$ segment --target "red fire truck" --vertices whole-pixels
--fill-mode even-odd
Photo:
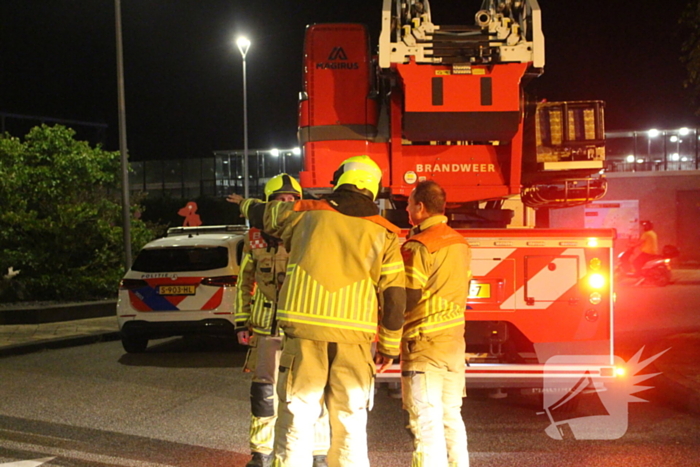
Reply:
[[[377,56],[371,50],[367,28],[358,24],[320,24],[309,26],[306,31],[298,133],[303,150],[302,185],[316,194],[329,191],[334,170],[347,157],[366,153],[384,169],[380,203],[387,218],[400,225],[407,225],[405,210],[408,195],[419,180],[434,179],[446,189],[449,203],[447,214],[452,226],[461,230],[473,248],[473,280],[466,314],[468,354],[466,373],[468,384],[495,387],[540,386],[548,358],[561,355],[590,356],[590,361],[559,368],[564,377],[577,378],[584,372],[611,377],[613,369],[613,294],[611,280],[613,230],[556,230],[544,228],[507,228],[515,215],[506,205],[513,202],[542,222],[550,209],[584,204],[604,196],[606,185],[601,173],[604,159],[603,103],[599,101],[538,102],[527,92],[527,84],[543,72],[544,44],[538,1],[484,1],[473,25],[442,26],[433,23],[428,0],[384,0]],[[396,378],[397,368],[381,377]]]

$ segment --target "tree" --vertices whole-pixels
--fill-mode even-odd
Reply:
[[[687,71],[687,75],[684,85],[689,91],[691,96],[696,103],[700,103],[700,0],[690,0],[682,14],[679,23],[681,27],[680,33],[683,40],[681,50],[681,60],[684,64]],[[700,115],[700,104],[695,113]]]
[[[109,152],[74,139],[75,131],[59,125],[50,127],[42,125],[31,130],[23,140],[6,134],[0,137],[0,272],[12,267],[22,271],[11,283],[10,293],[6,293],[2,300],[82,300],[114,297],[123,273],[123,245],[120,194],[120,161],[118,152]],[[136,251],[156,236],[157,228],[132,218],[132,247]],[[139,206],[132,206],[133,213]]]

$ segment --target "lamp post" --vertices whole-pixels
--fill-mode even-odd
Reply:
[[[246,56],[251,44],[250,40],[244,37],[240,37],[236,40],[236,44],[241,54],[242,58],[243,86],[243,113],[244,135],[243,167],[244,187],[244,198],[249,198],[248,158],[248,133],[247,110],[247,92],[246,69]]]
[[[131,236],[130,205],[128,167],[128,157],[126,131],[123,60],[122,30],[121,15],[121,0],[115,0],[115,21],[117,56],[118,111],[119,138],[121,169],[122,195],[122,216],[123,228],[124,260],[125,270],[129,270],[132,263]]]

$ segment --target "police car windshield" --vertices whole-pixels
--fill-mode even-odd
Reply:
[[[178,247],[173,248],[144,249],[139,253],[133,265],[131,270],[145,272],[176,272],[203,271],[228,267],[228,249],[224,247]]]

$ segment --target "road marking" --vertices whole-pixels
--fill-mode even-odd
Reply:
[[[56,458],[57,457],[48,457],[40,459],[33,460],[29,460],[14,462],[0,464],[0,467],[37,467],[42,465]]]
[[[93,453],[32,444],[7,440],[0,440],[0,447],[15,450],[45,453],[56,456],[52,458],[44,458],[50,460],[59,457],[84,461],[88,463],[96,462],[107,464],[131,467],[172,467],[172,465],[155,463],[133,459],[128,459]],[[6,464],[0,464],[0,467],[35,467],[42,464],[31,463],[36,461],[20,461]],[[44,463],[49,461],[44,459]]]

